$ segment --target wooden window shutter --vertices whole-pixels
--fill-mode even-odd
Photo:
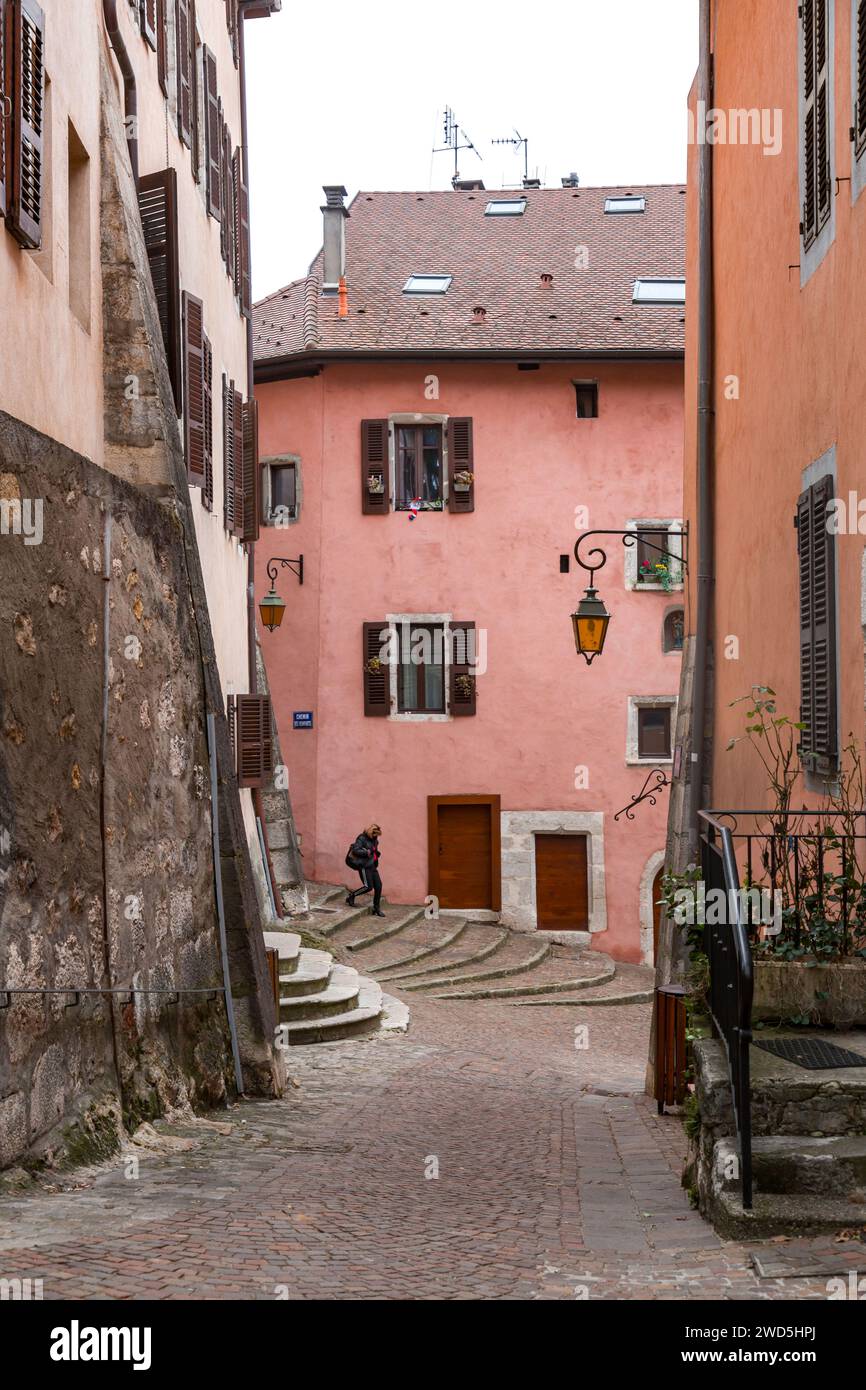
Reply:
[[[364,715],[370,717],[387,717],[390,713],[390,690],[389,667],[381,658],[382,649],[389,639],[390,630],[387,622],[379,620],[363,623],[363,647]]]
[[[184,437],[188,479],[194,486],[203,486],[205,477],[204,343],[203,306],[200,300],[185,291],[183,298],[184,350]]]
[[[361,464],[362,512],[366,514],[386,514],[390,508],[389,424],[387,419],[370,419],[361,421]]]
[[[7,95],[6,88],[7,79],[6,54],[7,12],[0,0],[0,216],[5,217],[7,209],[7,147],[8,129],[10,121],[12,101],[11,93]]]
[[[800,598],[801,718],[806,727],[801,733],[800,752],[803,766],[812,770],[829,771],[836,766],[838,758],[835,581],[835,537],[827,527],[827,507],[833,495],[833,478],[827,474],[798,498],[797,516]]]
[[[11,137],[8,141],[7,205],[7,227],[18,242],[27,249],[39,249],[42,236],[43,184],[43,130],[45,97],[44,14],[34,0],[9,0],[6,63],[11,113],[7,121]]]
[[[228,146],[228,131],[222,116],[222,108],[220,104],[220,148],[219,152],[221,197],[223,212],[220,235],[221,252],[224,263],[229,269],[228,252],[228,242],[232,219],[230,212],[230,202],[229,189],[230,175],[227,152]]]
[[[152,49],[157,50],[157,0],[140,0],[140,25],[142,34]]]
[[[234,432],[233,451],[234,463],[235,500],[234,505],[235,525],[234,534],[242,538],[245,511],[244,496],[244,421],[243,398],[240,392],[235,389],[232,415]]]
[[[475,622],[455,622],[450,623],[450,663],[449,672],[450,700],[450,712],[453,717],[476,715],[476,683]]]
[[[203,344],[204,390],[204,483],[202,491],[202,502],[208,511],[213,511],[213,360],[212,345],[205,335]]]
[[[203,50],[203,70],[204,74],[206,177],[208,212],[218,220],[222,214],[222,195],[221,184],[222,162],[222,119],[217,87],[217,67],[215,55],[204,45]]]
[[[235,439],[234,416],[235,391],[233,381],[229,381],[223,375],[223,459],[224,469],[223,474],[224,496],[224,528],[233,535],[236,529],[235,506],[236,491],[235,474],[234,443]]]
[[[235,292],[240,298],[243,288],[243,268],[241,262],[241,232],[240,225],[241,203],[241,152],[239,148],[231,155],[230,145],[228,150],[229,168],[229,183],[232,208],[228,253],[228,266],[234,285]]]
[[[238,10],[238,0],[226,0],[227,24],[232,46],[233,60],[237,68],[239,64],[239,26],[240,20]]]
[[[170,378],[179,414],[182,401],[181,307],[178,260],[178,231],[176,171],[170,168],[139,179],[138,196],[145,241],[156,298]]]
[[[831,179],[829,113],[829,82],[830,64],[828,16],[828,0],[803,0],[801,11],[803,29],[804,83],[803,89],[804,117],[803,145],[804,177],[803,240],[807,249],[831,215]]]
[[[258,434],[258,417],[257,402],[254,398],[243,403],[242,410],[243,432],[242,455],[243,460],[242,469],[243,518],[239,538],[245,542],[253,542],[258,539],[260,509],[259,496],[260,486],[259,482],[260,476]]]
[[[243,165],[241,153],[237,151],[237,170],[238,188],[236,214],[237,236],[238,277],[240,281],[240,297],[242,314],[249,318],[252,314],[251,281],[251,256],[248,188],[243,176]]]
[[[831,209],[830,141],[829,118],[829,73],[830,69],[828,9],[829,0],[816,0],[816,54],[815,71],[816,93],[816,173],[818,224],[819,230],[830,217]]]
[[[855,141],[858,154],[866,147],[866,0],[859,0],[857,21],[856,82]]]
[[[235,700],[235,730],[238,784],[243,787],[260,787],[264,785],[273,765],[272,745],[271,704],[269,697],[254,695],[236,695]]]
[[[167,14],[166,10],[167,0],[156,0],[156,42],[158,79],[161,90],[167,95],[168,88],[167,83],[168,57],[167,52]]]
[[[194,41],[194,33],[192,26],[191,0],[176,0],[176,21],[175,25],[176,39],[177,105],[178,132],[181,139],[187,147],[192,148],[193,112],[193,75],[191,58]]]
[[[455,484],[455,475],[463,472],[474,473],[473,420],[466,417],[449,418],[447,431],[449,492],[448,503],[449,512],[462,513],[474,511],[475,484],[473,479],[468,491],[458,490]]]

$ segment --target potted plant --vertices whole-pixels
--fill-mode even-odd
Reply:
[[[379,657],[371,657],[365,664],[364,669],[366,673],[372,676],[380,674],[383,669],[383,664]]]
[[[672,588],[675,581],[670,564],[666,561],[662,560],[657,562],[643,561],[639,567],[638,576],[638,582],[658,584],[668,593]]]
[[[380,495],[384,493],[384,478],[382,474],[369,474],[367,482],[367,490],[372,495]]]
[[[455,472],[453,476],[453,484],[456,492],[468,492],[471,488],[474,482],[474,473],[469,470],[462,469]]]
[[[473,677],[465,673],[457,676],[454,683],[456,693],[463,699],[468,699],[472,698],[475,688],[475,682]]]

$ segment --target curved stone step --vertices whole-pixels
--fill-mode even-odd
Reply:
[[[653,1001],[654,995],[654,971],[651,967],[627,963],[616,962],[615,975],[605,983],[600,983],[597,988],[582,987],[580,992],[572,996],[559,993],[554,997],[513,1001],[515,1007],[572,1006],[609,1006],[639,1004]],[[591,952],[588,959],[597,959],[606,964],[613,964],[607,956],[597,952]]]
[[[383,993],[377,983],[365,977],[359,977],[357,1007],[313,1020],[302,1019],[282,1024],[281,1031],[289,1046],[322,1043],[379,1031],[383,1021]]]
[[[654,990],[623,992],[618,993],[614,990],[610,995],[579,995],[563,997],[558,994],[554,997],[515,999],[511,1001],[513,1007],[539,1007],[566,1006],[579,1007],[629,1005],[651,1002],[654,997]]]
[[[393,966],[384,965],[370,967],[377,977],[395,984],[417,979],[429,979],[433,983],[433,977],[482,963],[498,952],[512,936],[508,929],[493,925],[467,922],[455,943],[433,944],[400,962],[396,962]],[[425,959],[426,964],[416,969],[405,968]]]
[[[360,906],[350,908],[344,904],[335,914],[316,916],[311,919],[315,922],[315,929],[320,936],[328,938],[334,936],[344,928],[351,926],[367,913],[368,908]]]
[[[434,974],[411,981],[404,986],[406,990],[433,989],[437,990],[454,986],[504,978],[536,968],[550,957],[553,949],[550,942],[540,943],[529,935],[509,932],[509,940],[501,945],[496,954],[496,964],[492,967],[459,969],[443,978]]]
[[[333,956],[327,952],[303,947],[299,954],[299,962],[293,972],[284,975],[281,964],[279,979],[281,997],[308,996],[318,994],[326,989],[330,981],[333,964]]]
[[[443,921],[426,921],[418,922],[407,928],[392,941],[392,956],[377,957],[374,963],[364,962],[364,967],[377,974],[398,969],[442,951],[446,951],[465,936],[469,923],[464,919],[451,920],[448,924]]]
[[[359,1006],[359,977],[357,972],[348,967],[334,966],[329,983],[324,990],[317,994],[290,996],[280,995],[280,1022],[290,1024],[296,1020],[319,1020],[331,1015],[344,1013]]]
[[[461,988],[441,993],[437,992],[431,996],[440,999],[499,999],[507,1001],[522,996],[545,995],[590,989],[613,979],[617,969],[612,962],[590,971],[580,969],[580,963],[572,959],[555,957],[546,961],[543,966],[510,978],[507,985],[483,985],[479,987],[470,982]]]
[[[339,944],[351,951],[361,951],[401,933],[424,916],[424,907],[416,907],[411,909],[385,908],[385,920],[370,916],[370,927],[358,936],[348,940],[341,939]]]
[[[293,974],[297,969],[299,962],[301,947],[301,936],[292,932],[279,932],[265,931],[263,935],[266,948],[277,949],[279,958],[279,973],[281,978]]]

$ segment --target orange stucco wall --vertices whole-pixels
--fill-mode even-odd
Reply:
[[[778,156],[765,155],[759,144],[714,146],[715,285],[716,571],[714,632],[716,677],[713,800],[717,807],[766,805],[766,776],[747,748],[726,751],[727,740],[743,731],[743,706],[732,710],[729,703],[758,683],[776,689],[780,711],[799,717],[798,579],[796,533],[793,522],[803,471],[835,446],[838,496],[864,488],[866,416],[861,325],[866,311],[866,195],[852,203],[852,183],[833,184],[837,234],[823,261],[802,289],[800,277],[797,74],[799,31],[796,5],[785,0],[729,0],[714,7],[716,108],[779,108],[782,113],[782,146]],[[848,534],[837,540],[841,743],[851,731],[864,742],[863,633],[861,622],[862,535]],[[847,179],[851,171],[851,4],[835,0],[833,174]],[[686,372],[685,506],[693,520],[694,464],[695,336],[690,332]],[[693,306],[697,248],[696,153],[690,150],[690,192],[687,217],[689,289]],[[725,654],[728,637],[738,638],[738,655]],[[739,399],[731,399],[730,377],[737,377]]]
[[[305,586],[284,572],[277,584],[289,604],[281,630],[262,639],[308,876],[346,882],[345,847],[373,817],[384,827],[382,871],[387,895],[396,902],[418,902],[427,894],[427,796],[498,792],[504,809],[603,812],[608,930],[593,938],[597,946],[629,960],[640,958],[638,889],[647,861],[664,846],[666,803],[641,806],[633,823],[612,817],[642,786],[647,768],[626,766],[627,698],[631,695],[676,695],[681,657],[661,651],[663,615],[680,596],[625,591],[622,545],[615,539],[598,585],[613,615],[606,652],[590,668],[575,654],[570,617],[588,577],[571,562],[571,574],[560,574],[559,556],[574,550],[577,508],[588,508],[588,527],[621,528],[632,518],[681,516],[682,364],[546,364],[537,372],[519,373],[514,364],[466,363],[329,364],[319,377],[260,385],[261,456],[300,455],[303,498],[299,521],[261,534],[259,577],[268,555],[305,556]],[[362,623],[402,612],[450,614],[487,630],[487,671],[477,679],[477,716],[440,723],[405,723],[363,716]],[[361,513],[360,420],[411,411],[473,416],[477,507],[473,513],[369,516]],[[600,419],[577,420],[572,378],[600,380]],[[292,730],[292,712],[313,710],[314,732]],[[439,377],[439,400],[425,398],[425,380],[431,372]],[[588,767],[589,789],[575,790],[575,768]]]

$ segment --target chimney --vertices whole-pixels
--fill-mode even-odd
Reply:
[[[480,178],[466,178],[462,179],[456,173],[452,179],[452,188],[456,191],[483,191],[485,187],[483,180]]]
[[[579,185],[579,178],[576,172],[572,171],[566,176],[561,178],[562,187],[566,188],[567,187],[577,188]]]
[[[322,293],[332,295],[338,294],[340,280],[345,276],[346,264],[345,231],[345,222],[349,215],[343,201],[347,194],[346,188],[341,185],[322,186],[326,197],[326,203],[322,208],[324,224],[324,263]]]
[[[523,179],[522,184],[524,189],[541,189],[541,178],[525,176]]]

